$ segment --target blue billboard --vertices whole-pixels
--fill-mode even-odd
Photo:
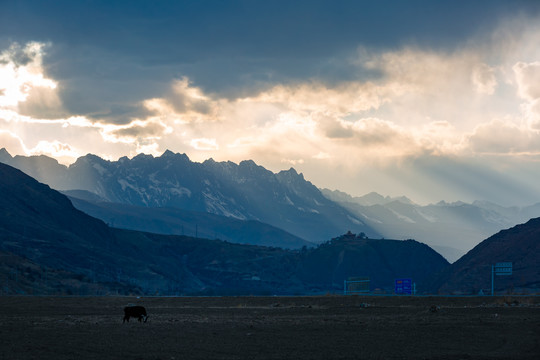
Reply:
[[[406,279],[396,279],[395,282],[395,293],[398,294],[407,294],[411,295],[412,293],[412,279],[408,278],[404,278]]]

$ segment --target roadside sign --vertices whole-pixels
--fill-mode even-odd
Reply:
[[[369,277],[350,277],[344,281],[344,295],[352,294],[369,293],[370,289],[370,282]]]
[[[512,262],[503,262],[499,263],[496,263],[494,267],[495,275],[512,275]]]
[[[396,279],[395,282],[395,293],[398,294],[412,294],[412,279],[408,278],[404,278],[406,279]]]
[[[500,276],[505,276],[512,275],[512,262],[500,262],[493,265],[492,264],[491,283],[491,291],[492,297],[494,294],[494,281],[495,275]]]

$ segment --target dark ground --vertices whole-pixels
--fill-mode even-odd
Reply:
[[[432,297],[323,296],[319,297],[212,297],[208,298],[60,297],[0,297],[0,359],[254,359],[540,359],[540,297]],[[133,320],[122,325],[123,308],[128,302],[146,306],[149,316],[147,324]],[[441,308],[435,312],[429,311],[432,304]]]

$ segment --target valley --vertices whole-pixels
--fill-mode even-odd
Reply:
[[[227,203],[219,202],[228,210],[220,214],[169,207],[157,207],[109,202],[112,197],[133,202],[148,199],[163,201],[174,193],[179,195],[170,201],[194,201],[201,196],[192,190],[179,193],[169,189],[160,197],[160,188],[151,187],[131,193],[126,185],[120,192],[110,192],[111,186],[103,187],[114,172],[139,172],[139,180],[156,178],[160,172],[178,164],[169,158],[179,159],[191,165],[159,176],[167,181],[201,166],[178,154],[166,153],[160,158],[141,156],[112,163],[89,156],[77,165],[93,163],[95,185],[104,188],[100,195],[87,190],[64,190],[70,198],[8,165],[0,164],[0,251],[4,260],[0,280],[2,294],[67,295],[234,295],[313,295],[342,293],[345,279],[358,277],[370,279],[368,291],[383,294],[394,293],[394,279],[411,278],[419,294],[476,294],[490,292],[489,269],[493,263],[504,261],[514,263],[514,275],[496,282],[495,293],[511,292],[528,294],[539,292],[538,263],[540,224],[537,218],[500,232],[484,240],[452,265],[427,244],[411,239],[388,239],[372,235],[368,222],[355,222],[358,228],[368,231],[348,232],[312,243],[272,225],[257,220],[224,215],[236,209],[255,209],[266,201],[269,205],[258,213],[283,216],[281,208],[293,215],[286,221],[309,232],[317,232],[344,214],[349,221],[356,220],[346,207],[325,198],[321,192],[293,170],[275,175],[249,161],[240,165],[211,162],[209,166],[236,173],[232,178],[222,175],[214,186],[193,179],[194,184],[225,194],[224,187],[241,184]],[[401,201],[401,218],[412,219],[422,213],[424,218],[453,219],[452,212],[460,212],[459,206],[437,205],[444,208],[436,214],[426,215],[427,209],[415,207],[406,199],[383,199],[385,203],[371,206],[397,206],[396,201]],[[469,208],[463,215],[471,223],[481,223],[482,213]],[[311,202],[319,211],[308,212],[296,205]],[[265,183],[274,188],[274,196],[261,195]],[[247,176],[253,172],[264,175],[262,180]],[[284,197],[291,202],[284,207],[278,200]],[[207,196],[199,205],[211,206]],[[43,160],[23,157],[24,162]],[[156,166],[153,170],[140,170],[138,166],[149,168]],[[104,165],[111,168],[107,177]],[[245,199],[242,206],[236,198]],[[148,190],[157,197],[148,197]],[[344,227],[335,223],[335,229]]]

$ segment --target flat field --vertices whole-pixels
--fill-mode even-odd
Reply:
[[[427,297],[321,296],[317,297],[75,297],[0,297],[0,359],[6,359],[215,359],[540,359],[540,297]],[[132,319],[129,323],[122,323],[123,307],[130,302],[145,306],[149,315],[147,324]]]

